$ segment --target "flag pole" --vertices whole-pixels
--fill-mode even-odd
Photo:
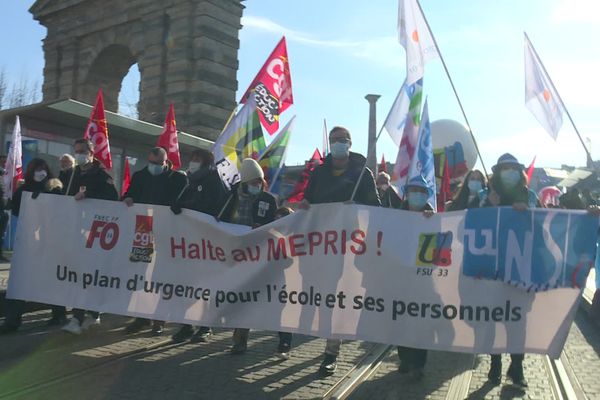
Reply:
[[[553,82],[538,54],[533,45],[526,32],[524,32],[525,37],[529,43],[533,51],[536,58],[543,70],[545,74],[548,78],[556,93],[558,98],[574,129],[586,153],[588,162],[589,162],[591,167],[593,167],[593,160],[590,153],[577,128],[567,108]]]
[[[464,119],[474,144],[485,174],[487,178],[488,174],[484,162],[477,143],[472,130],[463,106],[456,89],[446,64],[431,28],[428,21],[418,0],[415,0],[418,6],[424,21],[426,25],[431,36],[439,56],[456,98]]]
[[[350,200],[351,202],[354,201],[354,198],[358,189],[360,183],[364,175],[367,165],[366,160],[362,168],[361,173],[354,187]],[[377,141],[378,141],[385,127],[385,120],[384,123],[381,128],[375,140],[372,144],[368,149],[367,155],[367,159],[371,152],[375,150]]]

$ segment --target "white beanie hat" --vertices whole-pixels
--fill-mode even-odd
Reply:
[[[250,158],[245,158],[242,162],[240,170],[241,180],[242,183],[246,183],[255,179],[259,178],[264,180],[264,173],[262,169],[258,163],[254,159]]]

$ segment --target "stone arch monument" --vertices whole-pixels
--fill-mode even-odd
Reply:
[[[98,88],[103,87],[106,108],[116,112],[121,83],[131,66],[137,63],[140,73],[140,96],[138,111],[141,120],[162,125],[169,102],[175,103],[178,129],[209,139],[214,139],[223,127],[235,105],[236,100],[239,39],[243,6],[240,0],[37,0],[30,9],[35,19],[49,30],[43,44],[45,59],[43,95],[45,101],[61,98],[71,98],[93,104]]]

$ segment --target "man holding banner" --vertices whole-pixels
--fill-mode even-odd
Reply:
[[[355,185],[359,185],[355,196],[356,203],[374,206],[381,206],[373,174],[365,165],[366,159],[361,155],[350,151],[352,143],[350,132],[345,128],[337,126],[329,132],[330,153],[325,159],[324,163],[316,168],[311,175],[300,208],[308,209],[311,204],[342,202],[350,202]],[[338,339],[327,339],[324,359],[319,370],[320,375],[331,375],[337,370],[337,359],[342,341]]]

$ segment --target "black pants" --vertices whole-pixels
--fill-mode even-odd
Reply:
[[[398,355],[403,365],[405,362],[407,366],[411,369],[423,369],[426,363],[427,357],[427,350],[411,348],[410,347],[398,346]]]
[[[80,309],[73,309],[73,316],[78,320],[80,324],[84,322],[86,310]],[[89,311],[88,310],[89,315],[93,317],[91,318],[97,319],[99,316],[99,312]]]
[[[511,358],[512,371],[513,373],[523,375],[523,366],[524,354],[510,354]],[[492,367],[494,364],[499,365],[501,364],[501,360],[502,354],[491,354],[491,359]]]
[[[0,255],[4,254],[3,253],[3,247],[5,235],[5,232],[8,224],[9,218],[8,213],[2,210],[0,210]]]
[[[22,317],[25,312],[27,302],[22,300],[10,299],[5,299],[5,313],[6,317],[4,323],[5,325],[17,328],[22,324]],[[59,306],[51,305],[52,313],[52,318],[58,318],[66,316],[66,308],[63,306]]]

